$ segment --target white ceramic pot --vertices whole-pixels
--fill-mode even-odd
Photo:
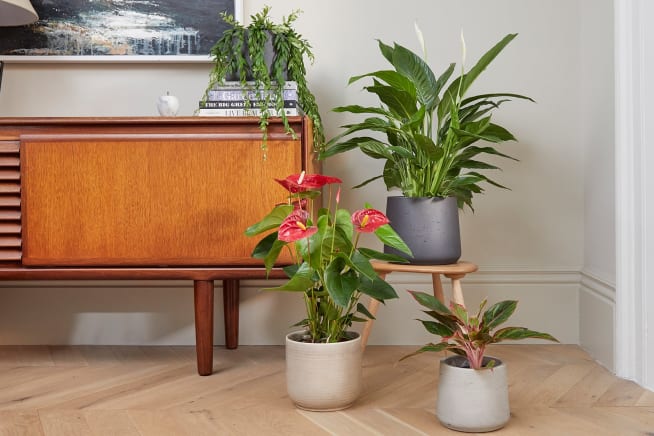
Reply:
[[[345,409],[351,405],[358,397],[362,388],[362,360],[361,339],[359,334],[354,332],[347,333],[353,338],[345,342],[331,343],[308,343],[295,340],[302,336],[303,332],[295,332],[286,336],[286,367],[287,389],[289,396],[296,406],[302,409],[314,411],[329,411]]]
[[[497,362],[492,369],[475,370],[456,366],[465,359],[460,356],[452,356],[440,361],[440,365],[436,413],[439,420],[444,426],[454,430],[466,432],[486,432],[496,430],[503,427],[508,422],[510,415],[507,374],[506,365],[497,358],[484,357],[484,363],[491,359]]]

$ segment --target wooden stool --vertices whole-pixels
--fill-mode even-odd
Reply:
[[[467,274],[477,271],[478,265],[468,262],[462,261],[455,264],[441,265],[423,265],[401,264],[373,261],[372,266],[382,279],[385,279],[386,275],[392,272],[426,273],[431,274],[432,278],[434,296],[444,303],[444,298],[440,274],[452,280],[452,301],[459,304],[464,305],[464,300],[460,280]],[[362,348],[365,348],[374,322],[371,318],[366,323],[362,332]],[[371,298],[368,310],[374,316],[376,316],[380,302]]]

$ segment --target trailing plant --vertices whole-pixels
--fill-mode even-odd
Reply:
[[[275,23],[269,15],[270,7],[265,5],[262,10],[250,17],[251,21],[249,25],[245,26],[236,20],[233,15],[222,11],[221,18],[229,27],[211,49],[210,54],[214,61],[207,88],[204,94],[203,100],[207,99],[208,92],[214,87],[223,83],[231,77],[240,82],[242,88],[248,90],[243,96],[248,103],[250,95],[256,95],[258,100],[264,101],[260,118],[260,127],[264,135],[264,147],[267,136],[268,121],[272,113],[279,113],[287,133],[295,135],[283,110],[284,106],[283,88],[286,81],[295,81],[297,85],[298,103],[303,111],[313,122],[314,148],[318,151],[322,150],[325,142],[323,126],[316,100],[309,88],[306,78],[305,59],[312,64],[314,57],[310,43],[292,27],[302,11],[296,9],[287,17],[283,17],[281,23]],[[266,58],[271,48],[273,56],[271,60]],[[269,109],[270,103],[274,103],[275,111]]]
[[[478,171],[500,169],[480,158],[487,154],[513,159],[500,151],[493,145],[475,145],[480,141],[495,144],[516,139],[507,129],[491,121],[491,115],[501,104],[514,98],[532,100],[522,95],[510,93],[489,93],[467,96],[467,92],[476,79],[517,34],[509,34],[490,49],[466,72],[462,64],[460,76],[450,80],[455,70],[455,63],[450,64],[438,78],[423,58],[397,43],[391,46],[378,41],[380,52],[394,69],[376,71],[349,78],[349,85],[367,77],[372,79],[372,85],[362,88],[379,98],[379,106],[348,105],[334,108],[333,111],[370,115],[362,121],[341,126],[346,130],[329,141],[321,156],[324,158],[356,148],[372,158],[386,160],[382,174],[365,181],[359,187],[382,177],[388,190],[399,188],[406,197],[456,197],[460,208],[467,204],[472,210],[472,196],[484,191],[481,182],[486,182],[501,188],[506,188]],[[380,133],[386,136],[381,139],[366,136],[353,136],[360,132]],[[418,28],[418,35],[424,50],[423,38]],[[465,60],[465,43],[462,54]]]
[[[429,343],[413,353],[403,357],[401,360],[428,351],[449,351],[466,358],[470,368],[481,369],[486,349],[488,345],[509,340],[519,340],[529,338],[535,338],[558,342],[556,338],[548,334],[530,330],[523,327],[507,327],[496,329],[512,315],[518,305],[516,300],[508,300],[499,302],[484,311],[487,301],[483,300],[479,307],[478,312],[474,315],[469,314],[464,305],[452,303],[449,309],[435,297],[424,292],[408,291],[417,302],[428,309],[425,313],[435,320],[419,320],[428,332],[440,336],[441,340],[437,343]],[[494,366],[494,362],[491,358],[485,366],[487,368]]]
[[[285,202],[274,207],[268,215],[245,231],[245,235],[252,236],[267,233],[254,249],[251,256],[263,260],[268,274],[282,252],[287,249],[294,262],[283,269],[290,279],[283,285],[267,289],[300,293],[303,297],[307,316],[295,325],[306,329],[305,342],[337,342],[347,339],[346,332],[353,322],[364,321],[373,317],[359,299],[364,294],[380,301],[398,297],[393,288],[377,274],[370,263],[371,259],[405,262],[404,258],[357,246],[361,233],[373,233],[380,241],[410,255],[410,250],[390,226],[385,214],[368,206],[351,214],[347,210],[339,208],[340,198],[340,187],[334,195],[330,185],[342,183],[340,179],[317,174],[300,173],[277,181],[289,192]],[[329,207],[315,210],[315,203],[321,194],[319,189],[328,184]]]

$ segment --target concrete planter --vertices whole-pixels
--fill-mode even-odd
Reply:
[[[496,430],[505,426],[509,419],[510,415],[507,374],[506,365],[497,358],[484,357],[484,365],[489,360],[495,360],[495,366],[491,369],[476,370],[459,366],[466,360],[460,356],[452,356],[440,361],[436,414],[439,420],[444,426],[454,430],[466,432],[486,432]]]
[[[287,389],[289,396],[298,408],[314,411],[329,411],[345,409],[351,405],[358,397],[362,389],[362,359],[361,338],[358,333],[350,332],[351,340],[335,343],[308,343],[298,341],[304,332],[295,332],[286,336],[286,367]]]

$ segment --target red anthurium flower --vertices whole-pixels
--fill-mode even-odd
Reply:
[[[386,216],[381,212],[375,209],[362,209],[354,212],[352,215],[352,221],[356,231],[368,233],[374,232],[377,228],[390,222]]]
[[[309,237],[318,231],[316,226],[307,227],[307,222],[310,215],[307,211],[300,209],[296,209],[283,220],[279,227],[278,234],[278,239],[287,242],[292,242]]]
[[[303,172],[299,174],[290,175],[284,179],[275,179],[276,181],[291,193],[295,193],[310,190],[315,190],[320,188],[327,184],[342,183],[341,179],[334,177],[326,176],[319,174],[307,174]]]

